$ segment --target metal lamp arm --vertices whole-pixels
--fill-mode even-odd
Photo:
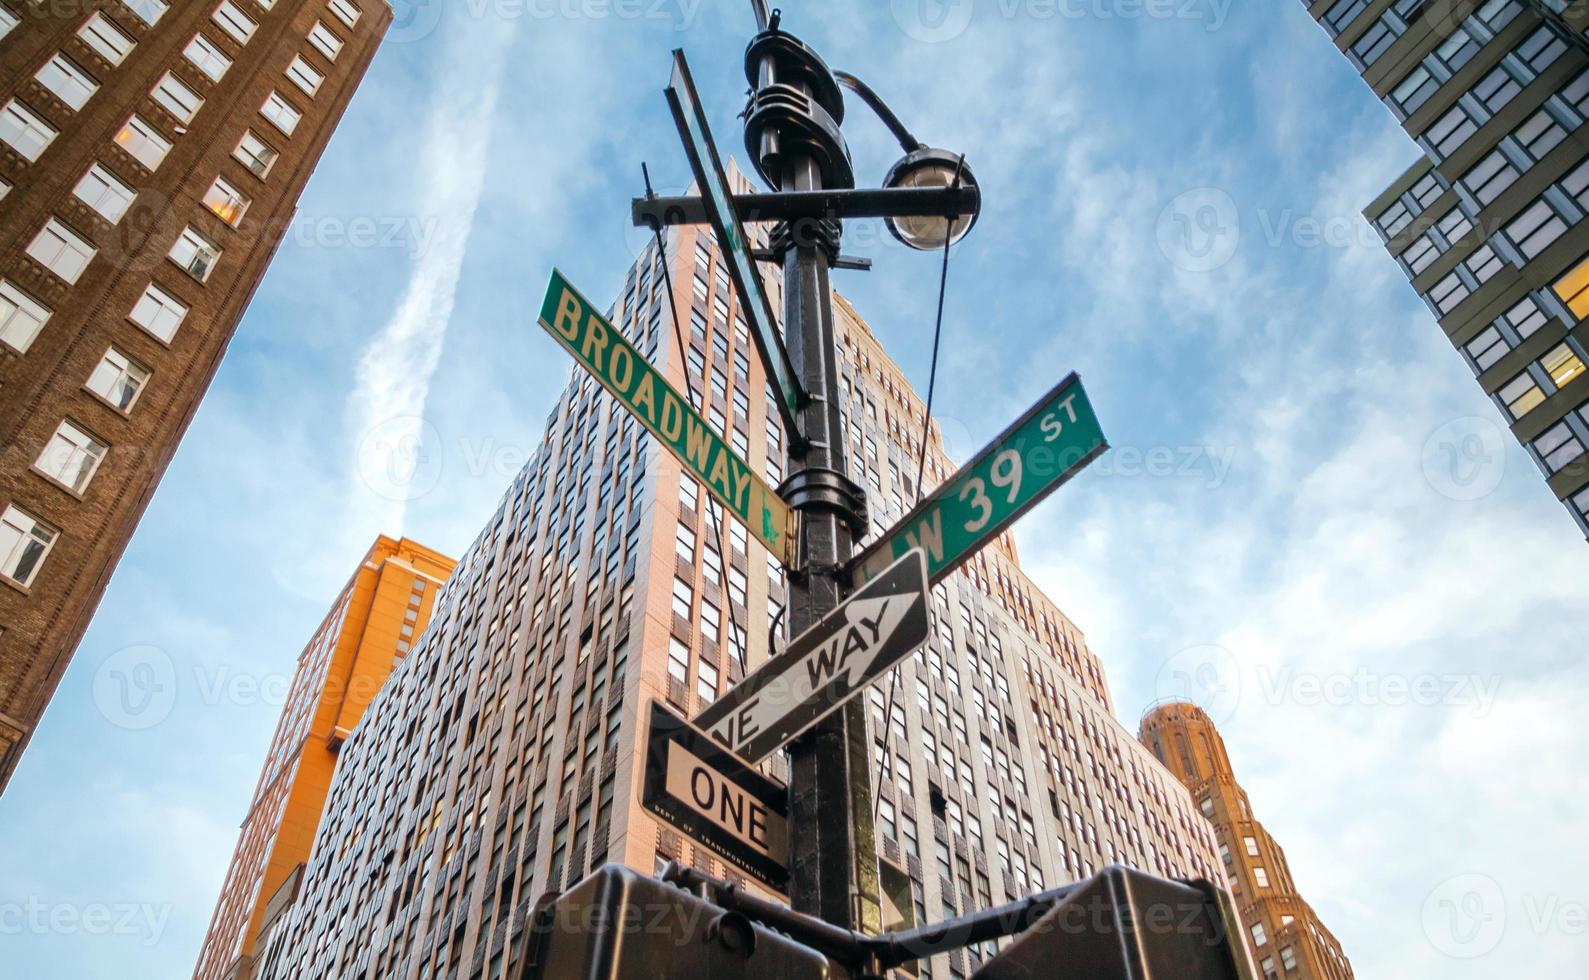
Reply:
[[[768,6],[766,0],[751,0],[757,23],[758,31],[764,31],[768,30],[770,23],[770,16]]]
[[[839,83],[852,91],[866,103],[894,135],[907,154],[927,146],[915,138],[898,117],[868,85],[852,74],[841,71],[834,71],[834,76]]]

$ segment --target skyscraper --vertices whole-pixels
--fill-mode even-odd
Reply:
[[[1140,738],[1191,793],[1203,815],[1215,828],[1222,861],[1244,927],[1263,980],[1351,980],[1354,973],[1338,942],[1298,892],[1283,851],[1255,816],[1246,793],[1236,780],[1223,740],[1208,715],[1194,704],[1169,701],[1154,707],[1142,718]]]
[[[1386,190],[1365,212],[1478,380],[1542,471],[1552,492],[1565,503],[1582,531],[1589,535],[1589,385],[1584,376],[1589,340],[1589,189],[1589,52],[1583,33],[1589,7],[1554,0],[1320,0],[1306,6],[1423,151],[1424,157]]]
[[[247,304],[287,227],[301,192],[392,19],[391,9],[377,0],[100,0],[44,4],[0,0],[0,442],[8,449],[0,475],[0,789],[6,783],[98,604],[103,590],[213,375]]]
[[[414,542],[378,537],[298,658],[292,685],[241,832],[194,975],[195,980],[249,980],[260,950],[297,895],[341,745],[383,683],[428,625],[438,591],[454,567],[454,561]]]
[[[530,903],[612,860],[650,873],[673,859],[743,882],[712,852],[653,818],[639,803],[645,755],[640,721],[656,700],[689,717],[762,661],[787,595],[783,570],[739,524],[716,513],[710,499],[594,380],[576,371],[547,420],[543,440],[443,590],[434,621],[346,743],[298,902],[263,970],[266,977],[501,978],[514,968]],[[1102,670],[1077,628],[1024,575],[1007,534],[933,591],[933,639],[868,695],[880,851],[909,869],[918,917],[937,919],[1079,878],[1117,860],[1158,873],[1224,879],[1211,831],[1184,790],[1113,717]],[[689,387],[708,422],[777,485],[787,442],[718,249],[705,231],[670,231],[664,251],[649,245],[631,270],[612,319],[681,392]],[[841,299],[835,308],[852,477],[867,488],[875,536],[915,502],[918,452],[927,440],[927,481],[938,482],[953,469],[935,434],[924,433],[924,406],[855,310]],[[939,958],[928,971],[935,978],[967,977],[986,948]],[[663,270],[669,270],[682,325],[675,338]],[[783,779],[786,764],[775,756],[769,772]]]

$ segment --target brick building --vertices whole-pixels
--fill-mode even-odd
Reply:
[[[651,700],[690,716],[767,657],[767,633],[786,599],[783,571],[735,521],[718,524],[706,495],[592,379],[576,371],[548,417],[541,447],[511,485],[443,591],[431,625],[345,745],[298,901],[260,973],[275,980],[339,977],[479,980],[509,976],[521,951],[525,912],[536,897],[612,860],[649,872],[674,859],[742,881],[716,854],[662,825],[638,804],[644,754],[637,730]],[[933,591],[934,639],[868,695],[880,851],[910,870],[917,915],[934,919],[1005,901],[1122,862],[1159,873],[1224,879],[1212,832],[1183,787],[1114,719],[1101,667],[1074,624],[1024,576],[1008,534]],[[711,234],[682,228],[639,257],[611,317],[682,392],[688,375],[706,419],[777,485],[787,444]],[[935,483],[953,470],[934,433],[924,434],[923,404],[850,304],[836,308],[849,458],[870,499],[874,536],[914,503],[917,451],[928,439],[927,479]],[[969,976],[987,948],[938,958],[927,973],[938,980]],[[681,318],[682,354],[668,312],[662,265],[669,267]],[[781,754],[767,766],[775,778],[787,773]]]
[[[254,976],[253,966],[276,924],[294,901],[321,816],[340,747],[384,682],[428,624],[439,589],[455,566],[452,560],[410,540],[380,536],[367,553],[297,661],[294,678],[253,797],[194,974],[195,980],[246,980]]]
[[[1236,780],[1223,740],[1208,715],[1199,707],[1185,702],[1168,702],[1151,709],[1141,721],[1140,738],[1191,793],[1205,817],[1213,825],[1230,890],[1247,933],[1246,938],[1264,980],[1352,980],[1352,967],[1337,941],[1298,892],[1283,850],[1255,817],[1248,796]]]
[[[0,0],[0,444],[6,452],[0,471],[0,790],[5,784],[79,642],[113,570],[192,416],[292,216],[297,200],[393,17],[384,0],[79,0],[70,4]]]

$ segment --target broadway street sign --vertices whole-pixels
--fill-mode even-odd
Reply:
[[[786,429],[793,434],[801,431],[797,413],[802,390],[778,329],[743,226],[733,204],[731,190],[682,50],[674,51],[674,72],[666,95],[692,166],[709,220],[716,233],[744,314],[773,388]]]
[[[703,483],[710,494],[726,506],[786,567],[794,568],[796,539],[793,512],[780,496],[737,455],[686,400],[555,268],[538,321],[603,385]]]
[[[1101,427],[1078,377],[1072,373],[957,473],[856,558],[851,567],[856,585],[871,581],[912,548],[926,551],[929,581],[936,584],[1064,482],[1108,449]]]
[[[775,891],[785,891],[788,883],[788,805],[786,788],[760,774],[659,704],[653,702],[647,740],[647,753],[642,796],[643,806],[686,834],[702,842]]]
[[[850,597],[846,602],[791,642],[785,652],[768,661],[693,719],[692,724],[750,762],[756,763],[842,706],[865,686],[916,650],[929,636],[927,566],[921,551],[911,551]]]

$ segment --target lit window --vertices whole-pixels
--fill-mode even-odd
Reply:
[[[13,505],[8,505],[0,519],[0,574],[22,586],[29,586],[56,539],[56,532],[44,525],[35,518]]]
[[[212,42],[202,34],[196,34],[184,50],[184,57],[212,81],[220,81],[232,64],[232,60],[226,55]]]
[[[228,34],[241,44],[246,44],[250,39],[257,28],[255,22],[248,17],[230,0],[223,0],[212,16],[213,20]]]
[[[218,177],[206,193],[203,200],[205,205],[230,226],[237,227],[251,204],[250,200],[223,178]]]
[[[58,134],[57,130],[16,100],[12,100],[0,112],[0,138],[29,161],[36,161]]]
[[[1522,417],[1545,400],[1546,396],[1531,376],[1525,372],[1497,391],[1497,397],[1506,408],[1514,420]]]
[[[70,422],[63,421],[35,464],[36,469],[79,494],[85,491],[108,450],[106,446]]]
[[[174,245],[169,255],[172,260],[200,282],[207,281],[221,253],[219,247],[189,226],[183,232]]]
[[[153,25],[162,17],[168,8],[168,4],[162,0],[123,0],[124,4],[135,12],[145,23]]]
[[[1542,357],[1540,362],[1558,389],[1564,387],[1584,371],[1584,363],[1575,352],[1565,344],[1561,344]]]
[[[113,224],[121,221],[137,194],[101,165],[96,162],[74,189],[74,194]]]
[[[151,171],[157,169],[171,149],[173,145],[150,125],[138,117],[134,115],[117,135],[113,141]]]
[[[313,97],[324,82],[324,75],[312,67],[300,56],[295,56],[285,74],[307,95]]]
[[[51,315],[52,311],[22,292],[9,282],[0,280],[0,340],[20,353],[25,353]]]
[[[262,115],[286,135],[291,135],[301,120],[303,114],[294,108],[276,92],[271,92],[261,109]]]
[[[1582,321],[1589,312],[1589,258],[1580,262],[1565,275],[1554,283],[1552,287],[1556,294],[1574,315]]]
[[[97,251],[92,245],[56,219],[52,218],[30,244],[27,249],[27,253],[69,284],[75,284]]]
[[[279,156],[278,152],[272,148],[257,136],[253,131],[248,130],[233,153],[234,158],[243,163],[250,171],[262,179],[267,176]]]
[[[191,122],[203,104],[203,99],[194,92],[171,73],[167,72],[156,85],[151,94],[155,101],[170,112],[183,123]]]
[[[85,386],[124,413],[130,411],[150,378],[150,372],[113,346],[106,353],[87,381]]]
[[[317,21],[309,33],[308,38],[312,45],[330,60],[335,61],[345,43],[322,22]]]
[[[150,284],[129,315],[131,320],[161,341],[168,343],[172,340],[188,312],[188,308],[155,285]]]
[[[119,65],[135,46],[135,42],[123,32],[108,18],[101,12],[95,12],[79,30],[78,34],[88,46],[113,65]]]
[[[74,110],[80,110],[98,88],[98,83],[84,71],[63,55],[57,54],[38,71],[34,78]]]
[[[329,9],[349,27],[354,27],[362,12],[349,0],[330,0]]]

